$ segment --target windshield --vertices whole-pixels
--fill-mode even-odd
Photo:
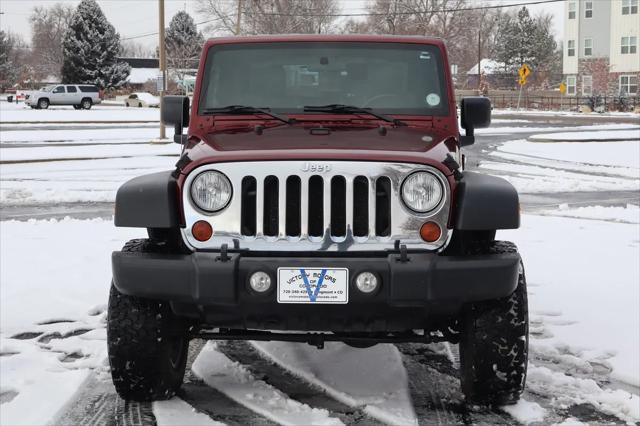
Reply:
[[[244,105],[286,113],[302,113],[305,106],[316,106],[338,104],[371,109],[380,113],[428,115],[444,116],[448,114],[448,102],[440,50],[434,46],[420,44],[340,42],[297,42],[293,43],[254,43],[214,46],[209,51],[202,83],[199,111],[233,105]]]
[[[41,90],[48,92],[52,91],[56,86],[57,88],[57,85],[48,85],[50,86],[46,86]]]

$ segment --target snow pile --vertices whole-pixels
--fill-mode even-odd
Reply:
[[[509,414],[520,423],[525,424],[529,424],[535,422],[542,422],[547,414],[546,410],[536,403],[527,401],[523,398],[521,398],[516,405],[504,406],[500,408]]]
[[[218,422],[211,419],[208,415],[198,412],[189,404],[176,396],[170,400],[164,401],[153,401],[152,407],[157,426],[224,426],[224,423]]]
[[[294,400],[265,382],[254,378],[248,370],[238,363],[231,360],[217,350],[217,344],[213,342],[208,342],[194,362],[191,370],[206,383],[223,393],[233,400],[245,406],[271,420],[282,425],[343,425],[340,419],[330,417],[327,410],[314,408]]]
[[[527,385],[530,392],[551,398],[553,406],[559,408],[565,408],[571,405],[587,403],[593,405],[598,411],[615,416],[628,423],[634,423],[640,421],[640,397],[622,390],[602,389],[594,380],[572,377],[562,373],[553,371],[546,367],[540,367],[530,364],[528,368]]]
[[[366,349],[354,349],[342,343],[328,342],[322,351],[304,343],[252,342],[255,347],[273,361],[285,369],[319,387],[338,400],[352,407],[363,407],[366,413],[386,423],[396,425],[413,425],[418,423],[408,390],[407,375],[403,365],[401,356],[396,347],[388,344],[382,344]]]
[[[640,141],[640,128],[628,130],[581,132],[550,133],[530,136],[528,140],[535,141],[547,142],[562,141],[636,141]]]

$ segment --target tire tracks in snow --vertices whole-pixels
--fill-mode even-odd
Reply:
[[[218,349],[229,358],[239,362],[252,372],[255,377],[262,380],[276,388],[295,400],[315,408],[320,408],[328,410],[331,416],[340,418],[345,425],[366,425],[377,426],[383,424],[364,413],[361,409],[348,406],[330,396],[323,390],[304,380],[292,374],[275,363],[265,358],[250,344],[244,341],[231,341],[224,344],[220,344]]]

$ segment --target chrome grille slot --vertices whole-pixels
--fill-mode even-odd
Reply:
[[[368,235],[369,229],[369,214],[368,210],[369,198],[369,184],[368,179],[364,176],[357,176],[353,182],[353,235],[357,237],[364,237]]]
[[[263,206],[257,205],[257,209],[263,211],[263,232],[265,236],[277,236],[279,229],[279,179],[275,176],[271,175],[264,178]]]
[[[185,242],[193,249],[214,249],[225,243],[230,247],[239,247],[244,249],[285,251],[310,250],[345,251],[391,249],[397,239],[409,248],[435,249],[442,246],[448,237],[446,226],[450,201],[450,191],[445,177],[431,167],[414,164],[360,162],[326,162],[329,166],[314,173],[304,173],[307,163],[296,161],[276,161],[253,163],[223,163],[202,167],[190,173],[185,182],[186,189],[200,170],[215,169],[228,176],[236,193],[227,208],[220,212],[208,214],[194,208],[187,191],[183,191],[186,227],[183,231]],[[435,172],[445,187],[445,197],[439,207],[428,214],[420,215],[408,210],[399,198],[400,186],[404,178],[413,171],[426,169]],[[440,241],[429,245],[420,239],[419,228],[427,218],[439,222],[445,231]],[[198,220],[209,220],[214,230],[214,236],[208,242],[199,242],[190,235],[190,226]]]
[[[255,177],[247,176],[242,179],[241,194],[241,235],[250,236],[256,235],[256,189],[257,189]]]
[[[324,219],[323,213],[324,201],[324,182],[321,176],[315,175],[309,179],[308,184],[308,235],[312,237],[322,237],[324,232],[324,227],[323,223]]]
[[[346,236],[347,221],[346,208],[347,201],[346,198],[346,182],[344,176],[334,176],[331,180],[331,216],[329,227],[331,231],[331,236],[343,237]]]
[[[376,220],[375,233],[379,236],[389,236],[391,231],[391,199],[392,195],[391,190],[391,182],[389,178],[385,176],[377,178],[376,183],[376,191],[375,195],[376,203],[375,202]]]

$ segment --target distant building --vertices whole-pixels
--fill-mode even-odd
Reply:
[[[159,65],[159,59],[155,58],[118,58],[118,61],[126,63],[130,65],[131,69],[130,75],[127,79],[127,86],[134,90],[143,90],[152,81],[154,84],[160,74]],[[189,64],[192,68],[180,70],[181,79],[177,77],[175,70],[170,70],[170,80],[177,84],[178,88],[188,93],[192,93],[195,85],[195,76],[197,72],[198,64],[196,60],[193,64]]]
[[[611,96],[637,96],[640,77],[640,50],[638,45],[640,36],[639,0],[565,0],[563,69],[564,79],[567,86],[567,95],[578,96],[606,95]]]
[[[142,90],[143,86],[150,81],[155,81],[160,74],[159,67],[159,60],[156,58],[118,58],[118,61],[127,63],[131,66],[131,71],[127,79],[127,85],[133,89],[138,90]]]
[[[494,88],[510,87],[515,85],[516,78],[513,73],[506,73],[506,64],[491,59],[485,58],[486,59],[481,59],[480,64],[476,64],[466,72],[467,79],[464,87],[474,89],[478,87],[478,78],[479,80],[478,69],[480,68],[480,74],[483,83],[489,87]]]

